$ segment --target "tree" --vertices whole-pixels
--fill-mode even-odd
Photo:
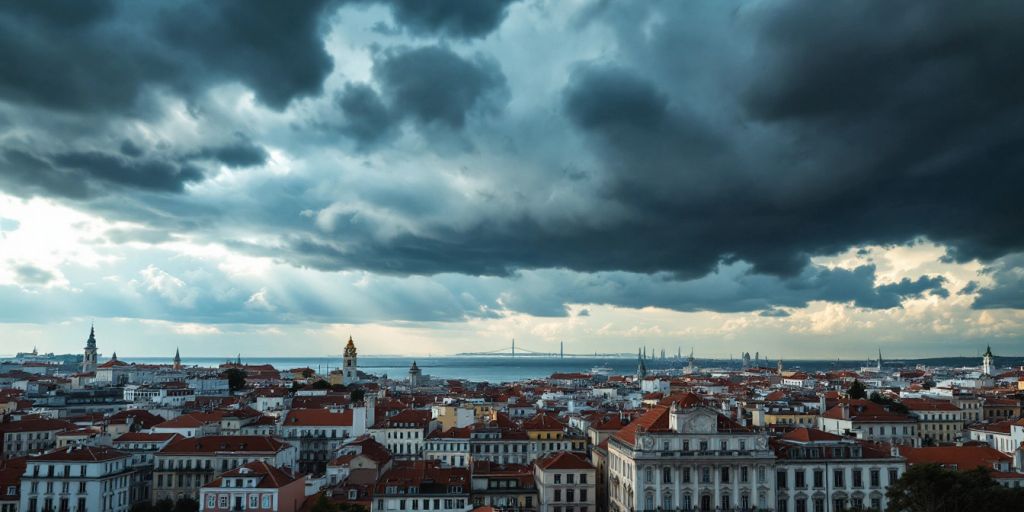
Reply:
[[[912,465],[887,491],[889,506],[887,510],[901,512],[955,512],[1006,511],[1019,510],[1020,500],[1024,499],[1024,489],[1008,489],[992,480],[987,469],[981,468],[962,472],[947,470],[936,464]]]
[[[247,375],[246,371],[236,368],[230,368],[224,372],[224,376],[227,378],[230,391],[234,393],[245,388]]]
[[[173,512],[198,512],[199,508],[199,503],[194,499],[187,497],[183,497],[175,502],[173,509]]]
[[[848,390],[848,396],[852,399],[863,399],[867,397],[866,388],[859,380],[855,379]]]
[[[876,391],[871,394],[870,399],[873,402],[885,406],[889,411],[907,414],[910,410],[904,404],[886,396],[881,395]]]
[[[328,500],[325,494],[321,493],[317,499],[312,507],[310,512],[338,512],[338,508],[335,504]]]
[[[360,388],[356,388],[351,391],[351,401],[354,403],[362,402],[365,396],[365,391]]]

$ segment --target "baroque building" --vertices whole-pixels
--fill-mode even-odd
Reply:
[[[667,405],[659,404],[608,439],[608,488],[609,510],[614,512],[692,509],[704,510],[769,509],[776,504],[774,465],[775,456],[768,443],[767,435],[750,429],[705,406],[696,395],[687,394]]]
[[[97,356],[98,352],[95,334],[94,327],[91,327],[89,336],[86,343],[81,369],[82,373],[91,373],[96,371],[97,365]]]
[[[343,374],[342,382],[345,386],[355,383],[359,380],[357,366],[357,351],[351,336],[350,336],[344,350],[343,359],[343,366],[342,370]]]

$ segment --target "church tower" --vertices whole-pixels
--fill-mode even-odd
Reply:
[[[993,359],[993,355],[990,346],[987,346],[987,350],[983,355],[982,374],[989,375],[994,375]]]
[[[96,371],[97,363],[97,344],[94,330],[94,326],[92,326],[86,344],[81,369],[82,373],[91,373]]]
[[[409,387],[413,389],[418,388],[422,383],[422,371],[414,360],[408,372]]]
[[[351,336],[350,336],[344,349],[343,360],[343,378],[342,382],[344,385],[348,385],[358,382],[357,359],[357,351]]]
[[[646,366],[644,362],[644,357],[638,348],[638,365],[636,377],[637,381],[643,380],[647,375],[647,370]]]
[[[180,355],[180,351],[176,348],[176,352],[174,357],[173,360],[173,370],[178,371],[182,369],[182,367]]]

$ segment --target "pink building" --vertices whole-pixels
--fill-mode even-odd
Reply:
[[[263,462],[258,461],[249,463],[233,470],[226,472],[201,488],[200,495],[200,511],[241,511],[245,510],[263,512],[294,512],[300,508],[305,499],[304,488],[305,484],[304,477],[295,477],[283,470]]]

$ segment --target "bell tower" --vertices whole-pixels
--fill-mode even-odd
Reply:
[[[81,369],[82,373],[90,373],[96,371],[97,363],[97,356],[98,352],[97,348],[97,344],[95,336],[94,326],[91,326],[90,333],[86,343]]]
[[[357,359],[357,351],[351,336],[350,336],[344,349],[343,360],[343,379],[342,384],[347,385],[358,382]]]

